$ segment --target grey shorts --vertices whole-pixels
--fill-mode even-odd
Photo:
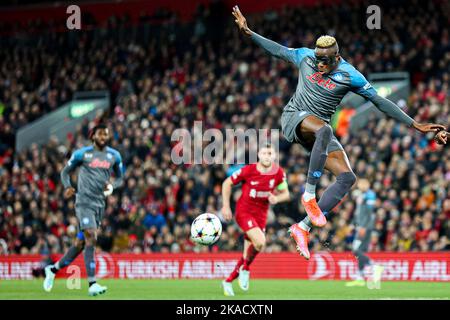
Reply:
[[[82,231],[86,229],[95,229],[99,228],[102,220],[105,208],[103,207],[97,207],[91,206],[84,204],[76,204],[75,209],[76,215],[78,219],[79,225],[80,230]]]
[[[296,110],[292,111],[283,111],[281,118],[281,122],[282,132],[284,136],[289,142],[294,143],[298,143],[304,147],[308,152],[312,152],[313,143],[304,140],[297,136],[296,131],[297,126],[307,117],[311,115],[315,116],[315,115],[305,110]],[[340,143],[334,135],[333,136],[328,146],[327,153],[339,150],[344,151],[344,149]]]

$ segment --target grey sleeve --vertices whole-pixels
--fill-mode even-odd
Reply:
[[[123,171],[123,166],[122,159],[119,153],[117,153],[116,156],[116,161],[113,167],[115,178],[114,182],[112,184],[114,189],[118,188],[122,186],[124,182]]]
[[[70,179],[70,173],[75,169],[77,165],[73,162],[71,162],[69,161],[68,165],[65,166],[61,172],[60,178],[61,176],[61,181],[65,189],[71,187],[72,187]]]
[[[373,96],[368,99],[381,111],[387,115],[411,127],[414,121],[411,117],[410,117],[404,112],[395,104],[389,100],[380,96],[377,94]]]
[[[115,177],[114,181],[112,184],[114,189],[121,187],[123,185],[124,181],[122,170],[116,165],[114,167]]]
[[[295,50],[281,45],[258,34],[252,31],[251,39],[262,48],[269,54],[276,57],[292,63],[296,64],[297,55]]]
[[[70,174],[78,165],[82,164],[83,155],[83,151],[81,150],[76,150],[72,155],[67,164],[63,169],[61,173],[61,181],[64,187],[65,188],[72,187],[71,185],[70,178]]]

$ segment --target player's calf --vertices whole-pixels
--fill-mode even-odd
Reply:
[[[96,238],[97,238],[95,229],[88,229],[84,230],[85,240],[86,244],[84,254],[84,259],[87,276],[90,288],[91,287],[96,284],[95,271],[96,264],[95,263],[95,252]]]

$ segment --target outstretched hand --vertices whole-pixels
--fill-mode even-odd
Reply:
[[[246,20],[246,19],[241,12],[238,6],[237,5],[233,7],[233,9],[232,13],[235,18],[235,21],[239,28],[241,32],[243,32],[246,36],[250,36],[251,35],[251,31],[248,26]]]
[[[438,124],[429,123],[425,124],[414,122],[413,125],[414,128],[423,133],[434,132],[436,133],[442,130],[446,130],[445,126]]]
[[[434,138],[436,142],[440,145],[445,145],[447,142],[447,140],[450,135],[450,133],[445,131],[446,130],[442,130],[437,133]]]

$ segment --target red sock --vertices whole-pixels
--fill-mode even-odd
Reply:
[[[243,269],[248,271],[249,269],[250,264],[251,264],[259,252],[254,248],[253,244],[252,244],[248,247],[247,252],[247,257],[244,262],[243,267]]]
[[[242,266],[244,262],[244,258],[242,257],[241,257],[237,264],[232,272],[226,280],[226,282],[231,282],[238,277],[239,273],[239,270],[241,266]]]

